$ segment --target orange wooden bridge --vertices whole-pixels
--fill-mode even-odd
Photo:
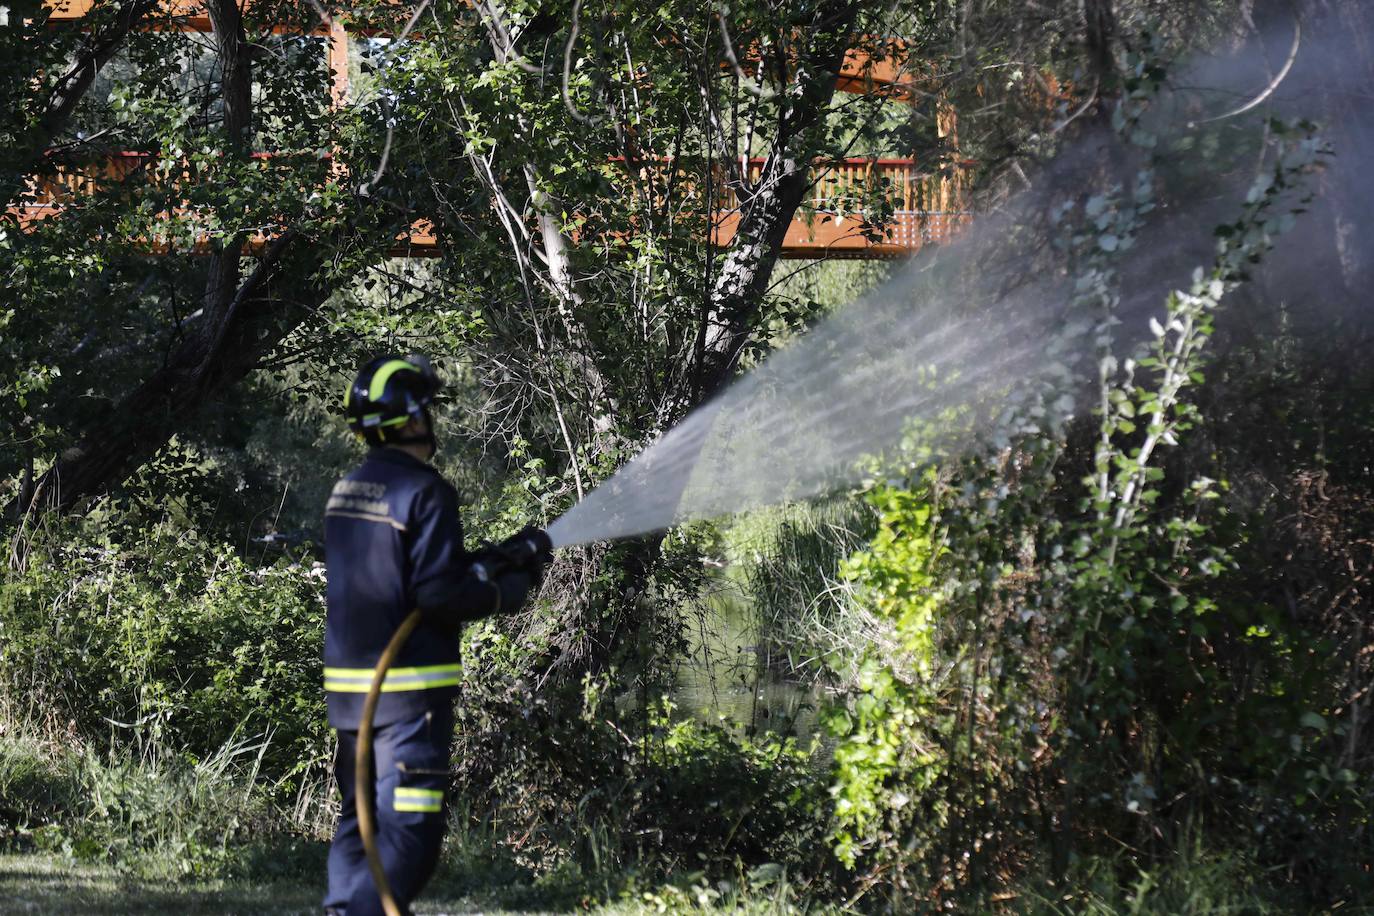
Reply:
[[[911,158],[858,158],[813,164],[812,191],[784,237],[781,256],[789,258],[891,258],[907,255],[927,244],[947,240],[969,221],[963,202],[962,172],[931,172]],[[122,152],[90,165],[62,167],[54,176],[32,186],[16,209],[21,226],[54,216],[75,197],[126,179],[147,156],[139,152]],[[912,98],[917,79],[907,70],[901,47],[894,45],[879,60],[857,50],[847,54],[836,88],[850,93],[878,93],[897,98]],[[349,95],[348,72],[350,34],[374,34],[336,19],[316,32],[327,39],[332,96],[336,104],[346,104]],[[392,254],[403,258],[441,255],[444,243],[429,221],[420,219],[398,240]],[[201,0],[164,0],[164,27],[207,33],[213,30]],[[713,240],[723,246],[734,237],[740,218],[739,201],[729,192],[718,199],[712,214]],[[78,21],[91,9],[94,0],[44,0],[51,9],[50,23]],[[892,218],[880,224],[865,224],[860,211],[878,201]],[[758,180],[763,160],[748,162],[748,180]],[[256,154],[263,161],[274,154]]]

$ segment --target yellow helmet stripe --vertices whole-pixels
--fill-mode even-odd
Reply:
[[[375,402],[383,396],[386,384],[395,372],[405,369],[418,371],[414,365],[404,360],[387,360],[374,373],[369,386],[369,399]]]

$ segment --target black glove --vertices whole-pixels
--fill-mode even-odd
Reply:
[[[525,574],[528,578],[527,586],[531,589],[537,589],[541,584],[545,570],[553,560],[552,543],[546,532],[533,526],[527,526],[515,535],[498,544],[496,549],[506,557],[512,569]]]
[[[533,526],[528,526],[519,532],[497,545],[497,550],[503,553],[514,567],[526,570],[536,575],[542,573],[542,569],[553,562],[553,548],[551,540],[545,531]]]
[[[475,554],[473,560],[473,572],[480,579],[494,581],[507,573],[520,572],[527,574],[537,584],[542,578],[543,571],[553,558],[551,541],[545,531],[530,526],[498,544],[485,546]]]

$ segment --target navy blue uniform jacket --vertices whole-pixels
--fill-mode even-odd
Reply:
[[[431,466],[396,448],[374,448],[361,466],[335,485],[326,508],[325,542],[328,583],[324,666],[330,725],[340,729],[357,730],[374,666],[394,632],[413,609],[450,606],[455,595],[464,595],[469,606],[445,617],[427,617],[412,634],[384,683],[374,722],[379,726],[420,715],[455,696],[460,680],[460,619],[488,614],[496,608],[490,592],[476,592],[466,580],[471,561],[464,549],[455,491]]]

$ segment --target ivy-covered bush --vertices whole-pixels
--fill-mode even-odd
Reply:
[[[1245,371],[1240,353],[1229,358],[1227,386],[1209,385],[1217,315],[1303,209],[1306,183],[1323,153],[1309,126],[1272,123],[1263,168],[1236,216],[1218,226],[1216,254],[1154,308],[1146,340],[1118,339],[1123,306],[1118,256],[1142,239],[1168,183],[1147,163],[1106,189],[1048,207],[1048,230],[1073,282],[1058,352],[1077,356],[1097,379],[1091,395],[1034,377],[1008,396],[997,422],[971,448],[911,464],[905,483],[874,488],[868,498],[881,515],[880,533],[845,565],[854,597],[882,624],[847,698],[828,718],[837,737],[834,845],[860,885],[899,905],[940,907],[967,893],[989,902],[1029,870],[1042,869],[1062,884],[1081,860],[1129,851],[1123,873],[1165,861],[1201,830],[1213,844],[1285,866],[1312,900],[1328,905],[1372,893],[1363,855],[1370,847],[1373,785],[1354,763],[1369,758],[1357,699],[1370,683],[1354,658],[1369,645],[1350,627],[1366,540],[1312,507],[1288,546],[1306,553],[1300,564],[1279,557],[1274,525],[1293,531],[1284,509],[1302,511],[1301,461],[1276,468],[1263,437],[1236,442],[1237,377],[1262,388],[1267,365]],[[1309,570],[1335,567],[1347,563],[1338,589],[1312,584]],[[1152,148],[1132,106],[1120,108],[1119,127]],[[1337,469],[1317,448],[1302,456],[1311,473]],[[1290,403],[1283,422],[1305,437],[1301,409]],[[1359,488],[1333,491],[1360,513]],[[1289,365],[1304,342],[1289,338]]]
[[[856,588],[853,598],[873,612],[886,626],[890,641],[870,648],[858,667],[853,705],[832,707],[826,725],[838,740],[834,756],[835,836],[837,857],[852,869],[864,851],[899,840],[913,815],[908,806],[917,804],[948,760],[939,747],[936,675],[936,633],[942,595],[934,565],[938,555],[928,490],[881,486],[867,497],[879,514],[879,530],[868,548],[851,556],[841,571]],[[919,818],[932,827],[940,812],[926,808]]]

